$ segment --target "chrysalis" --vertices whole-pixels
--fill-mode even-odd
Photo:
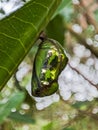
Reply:
[[[67,63],[68,59],[61,45],[56,41],[52,39],[44,39],[40,44],[34,60],[33,70],[32,75],[32,84],[31,82],[32,89],[31,87],[32,94],[33,96],[40,97],[48,96],[54,93],[58,90],[58,82],[57,82],[59,74],[60,74],[65,67]]]

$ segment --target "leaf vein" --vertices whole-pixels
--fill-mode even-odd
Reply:
[[[5,53],[14,64],[15,64],[14,60],[12,59],[10,55],[9,55],[4,51],[0,49],[1,52]]]
[[[26,49],[21,40],[18,38],[13,37],[8,35],[8,34],[0,32],[0,34],[1,34],[11,39],[13,39],[19,41],[19,42],[26,53]]]
[[[0,68],[6,71],[7,71],[8,74],[10,74],[9,70],[6,68],[2,66],[0,66]]]
[[[48,10],[50,9],[46,6],[38,2],[32,2],[38,5],[40,5]]]
[[[16,33],[19,35],[19,34],[15,27],[14,27],[12,23],[9,23],[12,28],[15,32]]]
[[[12,16],[15,18],[20,21],[24,23],[29,24],[37,31],[37,29],[35,25],[34,24],[27,21],[25,21],[22,19],[15,16]]]

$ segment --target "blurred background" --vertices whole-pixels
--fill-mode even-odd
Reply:
[[[98,58],[97,60],[98,54],[98,0],[62,0],[61,4],[55,13],[45,30],[44,30],[48,37],[59,41],[64,48],[68,56],[69,61],[66,67],[62,72],[59,77],[58,81],[59,85],[59,90],[54,94],[50,96],[42,98],[36,98],[30,95],[31,87],[32,68],[34,59],[38,46],[35,44],[30,51],[18,68],[16,73],[12,77],[7,84],[0,94],[0,114],[2,118],[0,121],[0,130],[60,130],[98,130],[98,124],[97,122],[98,118]],[[12,12],[16,10],[25,4],[29,0],[0,0],[0,19],[1,19],[8,15]],[[21,92],[23,87],[29,92],[25,95],[25,99],[24,101],[22,95],[20,94],[20,90]],[[14,104],[20,104],[19,107],[14,107],[13,108]],[[19,92],[19,94],[14,94],[15,92]]]

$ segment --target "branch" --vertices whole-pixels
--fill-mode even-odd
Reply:
[[[88,49],[90,50],[92,54],[94,54],[97,58],[98,56],[98,47],[95,47],[91,45],[89,45],[86,43],[86,39],[81,35],[72,30],[72,25],[68,24],[65,24],[65,29],[66,29],[73,35],[74,35],[79,42],[79,43],[83,45]]]
[[[93,25],[95,28],[96,33],[98,33],[98,25],[95,19],[93,11],[94,12],[96,9],[97,11],[98,5],[94,3],[96,2],[95,1],[85,2],[85,0],[80,0],[80,3],[79,8],[81,8],[84,12],[84,16],[85,16],[88,23]],[[92,11],[92,5],[93,7],[94,5],[93,9],[94,8]],[[97,6],[95,6],[95,5],[96,5]]]
[[[70,65],[70,63],[68,63],[69,67],[73,70],[75,71],[80,75],[86,80],[93,86],[97,88],[98,90],[98,84],[95,84],[93,83],[81,73],[79,72],[80,71]]]

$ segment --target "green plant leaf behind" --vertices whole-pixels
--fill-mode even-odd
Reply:
[[[46,29],[47,35],[49,37],[56,40],[61,44],[63,45],[64,41],[64,24],[63,17],[61,15],[57,15],[55,18],[50,21]]]
[[[31,115],[25,114],[23,115],[18,112],[13,112],[9,115],[8,119],[9,118],[15,121],[20,122],[34,124],[36,122],[34,121],[36,120],[32,119]]]
[[[43,126],[42,130],[52,130],[53,128],[53,122],[48,123],[47,125]]]
[[[2,104],[1,102],[0,107],[0,124],[4,121],[7,116],[11,113],[11,109],[14,108],[18,108],[19,106],[23,101],[25,97],[25,94],[22,92],[17,92],[19,93],[14,93],[5,104]]]
[[[94,10],[94,15],[97,22],[98,22],[98,8],[95,12]]]
[[[53,18],[57,15],[61,13],[62,11],[63,10],[68,7],[72,4],[72,0],[62,0],[61,4],[60,5],[55,12],[52,18]],[[65,11],[65,13],[66,13],[66,12]]]
[[[31,0],[21,8],[9,16],[5,18],[0,21],[0,88],[1,90],[11,76],[15,71],[20,63],[28,52],[36,40],[41,32],[45,28],[54,12],[58,6],[60,4],[61,0]]]

